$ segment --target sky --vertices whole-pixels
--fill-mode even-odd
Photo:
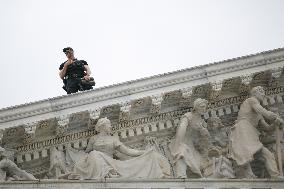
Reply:
[[[58,74],[59,65],[67,59],[62,51],[64,47],[71,46],[74,50],[76,58],[87,61],[97,84],[95,89],[101,87],[141,78],[206,64],[277,48],[284,47],[284,0],[279,0],[0,0],[0,77],[1,81],[0,108],[12,106],[60,96],[66,94],[62,88],[62,82]]]

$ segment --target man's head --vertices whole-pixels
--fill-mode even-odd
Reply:
[[[72,58],[74,56],[74,52],[72,48],[71,47],[67,47],[63,49],[63,52],[66,54],[67,58]]]

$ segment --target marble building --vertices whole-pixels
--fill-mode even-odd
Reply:
[[[284,163],[283,125],[284,113],[284,48],[282,48],[196,67],[176,71],[68,95],[61,96],[21,105],[0,109],[0,136],[1,142],[0,157],[0,188],[162,188],[215,189],[284,189],[283,167]]]

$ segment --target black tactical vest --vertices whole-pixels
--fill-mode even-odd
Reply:
[[[70,65],[68,67],[66,72],[66,76],[68,76],[68,78],[80,78],[84,77],[84,70],[85,70],[84,66],[84,62],[80,60],[74,60],[74,62]]]

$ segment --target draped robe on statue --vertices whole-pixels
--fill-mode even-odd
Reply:
[[[90,139],[88,146],[86,151],[91,151],[89,153],[81,152],[75,150],[71,148],[67,150],[67,158],[71,162],[75,162],[73,171],[75,174],[79,174],[81,179],[101,179],[106,177],[113,178],[162,178],[170,176],[170,167],[168,162],[166,158],[157,152],[152,149],[147,150],[141,155],[124,161],[113,159],[113,154],[118,148],[124,144],[119,141],[119,139],[113,136],[106,136],[102,137],[96,136]]]
[[[177,161],[181,161],[186,164],[185,165],[189,167],[190,171],[200,176],[201,177],[203,177],[201,170],[204,162],[206,161],[206,158],[199,152],[201,151],[196,149],[196,146],[203,146],[204,148],[208,148],[208,143],[207,145],[208,140],[209,132],[205,129],[207,125],[206,124],[204,120],[201,120],[197,122],[193,121],[191,117],[192,115],[191,113],[187,113],[183,115],[181,119],[186,118],[188,123],[187,125],[179,126],[177,129],[176,133],[176,137],[174,138],[169,146],[171,153],[173,157],[178,157],[176,156],[181,155],[184,157],[181,159],[174,159],[174,162],[175,160],[177,164],[180,162]],[[181,171],[177,170],[177,173],[178,177],[183,175],[183,173],[178,173]],[[203,134],[208,134],[208,136],[204,135],[206,138],[203,137]]]
[[[236,123],[231,130],[230,139],[230,146],[231,152],[230,156],[236,161],[238,165],[243,165],[253,160],[253,157],[255,153],[262,149],[263,145],[260,141],[259,138],[260,133],[257,128],[261,119],[263,119],[262,115],[266,115],[268,111],[263,108],[264,107],[258,106],[253,106],[260,103],[254,98],[249,98],[245,100],[241,106]],[[253,109],[252,107],[257,107],[257,109]]]

